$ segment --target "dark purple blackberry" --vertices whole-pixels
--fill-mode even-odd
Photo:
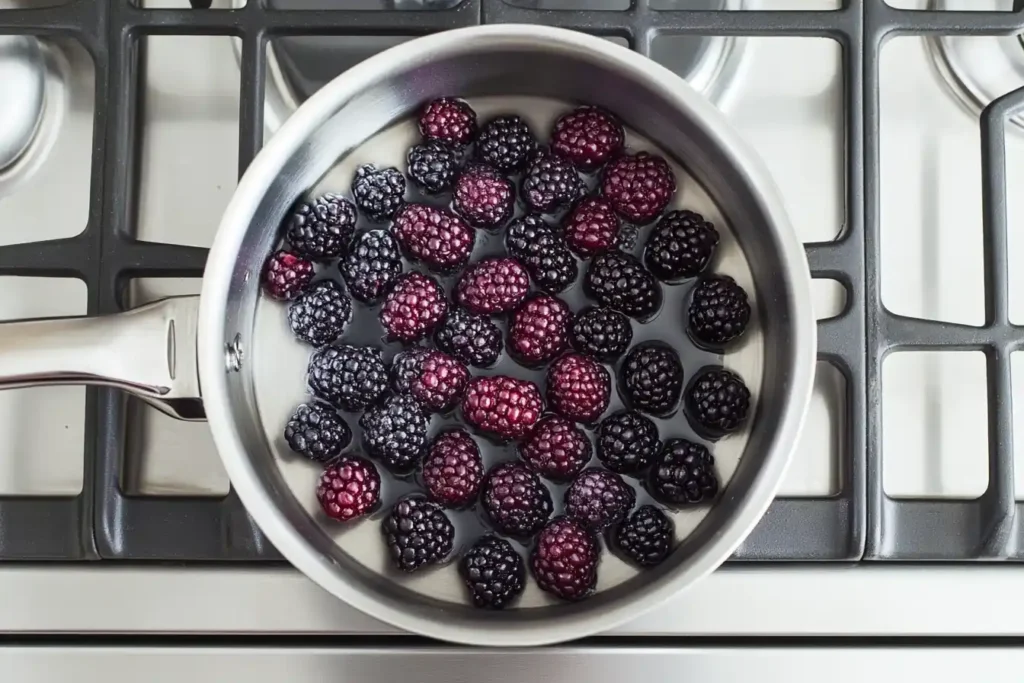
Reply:
[[[506,173],[512,173],[523,169],[526,165],[537,146],[536,139],[523,119],[515,115],[506,115],[491,120],[482,127],[476,142],[476,157],[485,163]]]
[[[600,546],[592,532],[576,521],[566,517],[559,517],[547,524],[539,535],[530,557],[530,567],[539,588],[566,601],[577,601],[587,598],[596,588],[598,577],[597,571],[600,557]]]
[[[316,490],[316,496],[324,513],[329,517],[338,521],[347,522],[367,515],[378,507],[380,500],[380,477],[375,466],[364,458],[354,455],[344,455],[327,463],[319,479]]]
[[[564,495],[565,510],[567,515],[595,531],[599,531],[622,521],[634,506],[636,498],[635,490],[616,474],[599,468],[587,468],[570,485]]]
[[[695,430],[706,438],[715,439],[736,431],[743,425],[749,411],[751,394],[741,377],[723,368],[703,368],[691,381],[686,391],[685,402],[688,416]]]
[[[501,331],[496,324],[487,317],[474,315],[460,308],[451,310],[441,327],[435,332],[434,339],[437,348],[474,367],[484,368],[493,366],[497,361],[503,348],[503,343]]]
[[[390,232],[381,228],[364,232],[355,239],[348,254],[339,264],[339,269],[353,297],[360,301],[371,305],[379,302],[402,271],[401,255],[399,245]]]
[[[651,505],[644,505],[639,508],[626,520],[616,528],[613,535],[614,543],[625,557],[640,567],[650,567],[657,566],[667,558],[671,551],[674,538],[674,524],[661,510]]]
[[[552,213],[568,206],[583,196],[586,191],[586,186],[570,162],[545,151],[534,156],[522,181],[521,194],[523,200],[530,210],[542,213]]]
[[[675,506],[694,505],[710,501],[717,495],[719,484],[714,468],[714,458],[705,446],[680,438],[667,440],[658,455],[648,475],[647,488],[656,499],[665,504]]]
[[[308,287],[315,273],[313,264],[308,260],[303,258],[292,252],[282,249],[273,253],[267,260],[261,275],[261,279],[264,292],[270,297],[280,300],[292,300]]]
[[[576,260],[563,241],[553,228],[536,215],[527,215],[510,223],[506,232],[506,247],[509,254],[521,262],[538,288],[553,294],[562,292],[574,283],[578,275],[578,266]]]
[[[487,609],[502,609],[516,600],[525,588],[525,565],[522,558],[508,541],[492,535],[479,538],[463,557],[460,566],[460,572],[467,587],[474,606]]]
[[[475,377],[470,379],[461,407],[464,421],[482,432],[493,435],[502,440],[522,439],[532,431],[543,410],[543,401],[537,386],[532,382],[503,375]]]
[[[634,347],[627,355],[620,369],[619,389],[624,401],[632,408],[657,416],[664,416],[670,414],[677,408],[679,399],[682,392],[684,371],[678,354],[666,344],[659,342],[645,342]]]
[[[609,251],[595,256],[589,265],[584,278],[584,290],[587,295],[602,305],[619,311],[631,317],[644,321],[653,317],[661,308],[663,297],[660,285],[649,271],[631,254],[620,251]]]
[[[622,155],[610,161],[604,170],[601,181],[601,191],[620,215],[628,221],[639,224],[645,224],[655,219],[667,206],[677,189],[675,175],[663,157],[642,151],[634,155]]]
[[[450,273],[462,267],[468,262],[475,243],[475,231],[458,216],[449,210],[423,204],[406,204],[396,215],[391,230],[402,247],[411,259],[422,261],[432,270],[441,273]]]
[[[593,255],[614,248],[621,233],[621,222],[608,200],[600,196],[585,197],[576,203],[562,221],[562,229],[565,241],[569,248],[581,258],[589,258]]]
[[[552,149],[561,156],[568,159],[584,171],[592,171],[598,168],[621,151],[624,145],[625,133],[622,125],[615,116],[596,106],[581,106],[560,117],[554,125],[551,136]]]
[[[435,438],[423,463],[422,472],[422,480],[425,488],[433,500],[447,507],[456,508],[463,508],[475,502],[481,486],[484,474],[484,467],[479,448],[469,434],[461,429],[453,429],[441,433]]]
[[[594,423],[609,406],[611,378],[607,369],[590,357],[571,352],[563,355],[549,366],[546,378],[546,395],[549,407],[563,416],[580,423]]]
[[[556,415],[548,415],[540,420],[533,431],[517,448],[519,457],[534,471],[546,478],[556,482],[567,482],[581,472],[591,458],[592,448],[587,435],[572,421]]]
[[[624,353],[630,346],[633,336],[632,327],[628,317],[621,313],[608,308],[598,307],[588,307],[576,315],[570,327],[570,341],[576,350],[603,362],[612,362]]]
[[[363,443],[369,455],[379,460],[391,471],[400,474],[408,472],[415,468],[423,457],[426,448],[428,421],[422,405],[412,396],[401,395],[390,397],[383,402],[370,408],[360,417],[359,424],[363,430]]]
[[[597,457],[604,466],[614,472],[627,475],[637,475],[648,467],[658,453],[661,445],[657,426],[652,420],[636,411],[627,410],[617,412],[604,419],[600,424],[597,431]]]
[[[658,222],[651,232],[644,250],[644,263],[655,276],[666,282],[674,282],[682,279],[694,277],[703,271],[713,256],[719,241],[719,235],[712,223],[707,221],[698,213],[686,210],[667,212]]]
[[[492,523],[499,532],[518,538],[528,538],[539,532],[550,516],[553,506],[550,493],[536,474],[530,471],[522,462],[506,462],[497,465],[489,471],[484,481],[481,499],[484,509]]]
[[[301,340],[318,347],[332,342],[342,335],[352,316],[352,302],[339,284],[331,280],[322,280],[313,284],[310,289],[298,296],[290,305],[288,311],[288,319],[292,332]]]
[[[352,192],[359,210],[369,219],[374,222],[381,222],[391,219],[402,205],[406,189],[406,181],[404,176],[398,169],[391,167],[380,169],[369,163],[357,169],[352,185]]]
[[[334,409],[325,404],[317,402],[308,402],[300,405],[295,409],[284,430],[284,437],[291,450],[317,462],[325,462],[335,457],[351,442],[352,434],[348,424]]]
[[[729,343],[743,334],[750,319],[751,311],[746,291],[730,277],[725,275],[714,275],[701,280],[693,290],[688,313],[689,330],[690,336],[700,345],[714,347]]]
[[[448,309],[448,302],[443,288],[436,279],[417,272],[410,272],[400,276],[386,296],[379,312],[379,321],[386,332],[388,341],[415,342],[429,336],[445,317]]]
[[[313,394],[346,411],[359,411],[378,399],[387,390],[388,374],[380,349],[342,344],[322,348],[314,352],[310,359],[308,373],[309,386]]]
[[[436,194],[449,191],[452,187],[459,171],[460,159],[460,152],[444,142],[437,140],[430,140],[410,147],[407,157],[407,167],[409,176],[415,184],[429,194]]]
[[[321,260],[339,258],[344,254],[354,234],[357,218],[356,207],[348,200],[337,194],[327,193],[310,201],[301,202],[295,207],[288,220],[286,231],[286,239],[293,249],[301,255],[312,260]]]
[[[572,312],[566,303],[559,299],[545,294],[537,294],[528,298],[513,312],[509,328],[509,351],[524,365],[536,365],[552,359],[567,346],[567,328],[572,316]]]
[[[432,140],[436,139],[455,145],[461,146],[471,142],[477,130],[477,119],[475,111],[465,102],[456,98],[445,97],[432,100],[423,108],[418,121],[420,133],[425,139]]]
[[[398,500],[382,524],[382,532],[391,558],[396,568],[402,571],[413,572],[424,566],[441,563],[452,551],[455,533],[454,527],[440,506],[430,501],[421,494],[411,494]]]
[[[455,296],[457,303],[472,313],[479,314],[493,314],[509,312],[517,307],[525,298],[529,290],[529,276],[525,268],[515,258],[503,258],[491,257],[471,265],[463,274],[456,285]]]
[[[453,199],[453,208],[473,227],[484,229],[498,229],[513,215],[515,202],[513,185],[509,180],[490,167],[478,164],[468,165],[459,176],[456,182]]]
[[[420,402],[426,410],[433,412],[448,412],[461,400],[469,379],[469,372],[460,361],[438,350],[416,347],[397,354],[392,362],[391,375],[392,387],[396,393],[409,393]]]

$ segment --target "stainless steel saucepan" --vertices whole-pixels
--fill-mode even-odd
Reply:
[[[718,111],[679,78],[648,59],[598,38],[562,29],[499,24],[451,31],[416,39],[385,51],[340,75],[302,105],[265,146],[246,171],[224,215],[206,266],[201,296],[169,299],[114,316],[13,322],[0,325],[0,386],[7,388],[51,384],[101,384],[120,388],[183,420],[207,418],[231,482],[256,522],[285,557],[324,589],[370,615],[407,630],[450,641],[483,645],[536,645],[569,640],[611,628],[665,601],[721,564],[753,528],[775,494],[799,433],[811,391],[815,353],[815,327],[806,260],[767,171]],[[754,301],[756,326],[734,359],[754,393],[755,410],[743,434],[720,442],[726,484],[714,506],[684,520],[686,538],[662,566],[639,574],[610,563],[596,594],[579,604],[560,604],[537,596],[501,613],[478,611],[440,579],[399,577],[367,559],[358,544],[380,542],[379,535],[337,531],[309,511],[312,489],[301,491],[268,423],[287,383],[301,379],[266,380],[288,365],[289,351],[280,347],[281,310],[272,324],[260,324],[271,303],[260,299],[260,270],[279,238],[280,223],[294,202],[338,166],[357,162],[362,145],[386,135],[427,100],[448,94],[487,102],[499,98],[598,104],[620,115],[634,136],[654,144],[685,173],[683,198],[704,203],[723,231],[723,256],[746,280]]]

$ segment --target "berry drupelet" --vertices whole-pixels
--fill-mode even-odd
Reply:
[[[549,480],[560,483],[567,482],[581,472],[591,458],[592,448],[589,440],[584,432],[571,421],[556,415],[549,415],[540,420],[531,434],[518,447],[518,455],[531,469]]]
[[[325,404],[317,402],[309,402],[298,406],[287,423],[284,432],[284,437],[292,451],[318,462],[325,462],[335,457],[351,442],[352,436],[351,430],[343,418],[332,408]]]
[[[521,191],[522,199],[530,210],[541,213],[552,213],[568,206],[584,195],[586,191],[586,186],[570,162],[547,151],[542,151],[533,157],[522,180]]]
[[[657,500],[671,506],[694,505],[710,501],[717,495],[719,484],[714,468],[714,458],[705,446],[685,439],[677,438],[666,441],[658,455],[648,475],[647,488]]]
[[[396,568],[406,572],[413,572],[425,566],[442,563],[452,551],[455,533],[454,527],[440,506],[420,494],[411,494],[398,500],[382,524],[381,528],[389,554]]]
[[[750,318],[751,310],[746,291],[730,277],[723,275],[714,275],[701,280],[694,289],[688,311],[688,330],[690,335],[700,346],[713,347],[724,345],[736,339],[744,333]]]
[[[634,155],[622,155],[613,160],[605,167],[601,182],[601,191],[618,213],[626,220],[643,225],[653,220],[664,211],[676,190],[676,179],[669,165],[662,157],[644,152],[640,152]]]
[[[532,431],[543,410],[543,403],[539,389],[531,382],[502,375],[485,377],[474,377],[470,379],[461,407],[464,421],[483,432],[491,434],[503,440],[521,439]]]
[[[487,609],[502,609],[516,600],[525,588],[525,565],[522,558],[508,541],[492,535],[479,538],[463,557],[460,566],[460,572],[475,607]]]
[[[391,167],[380,169],[370,164],[366,164],[357,169],[352,185],[352,192],[359,210],[373,222],[382,222],[392,218],[402,205],[406,189],[406,181],[404,176],[398,169]]]
[[[596,588],[600,548],[594,535],[581,524],[567,517],[559,517],[547,524],[539,535],[530,557],[530,567],[539,588],[566,601],[577,601],[588,597]]]
[[[333,342],[342,335],[352,316],[352,303],[348,296],[337,282],[330,280],[322,280],[313,284],[309,289],[298,296],[290,305],[288,311],[289,326],[297,338],[317,347]]]
[[[357,218],[356,206],[342,196],[331,193],[327,193],[310,201],[300,202],[294,209],[288,219],[285,236],[292,249],[300,255],[311,260],[322,260],[338,258],[344,254],[354,234]]]
[[[489,471],[484,480],[481,498],[485,512],[493,525],[501,533],[518,538],[528,538],[539,532],[551,515],[553,505],[550,493],[536,474],[530,471],[522,462],[506,462],[497,465]]]
[[[512,173],[522,170],[531,158],[537,146],[537,142],[529,127],[523,119],[515,115],[507,115],[492,119],[481,128],[476,144],[476,155],[479,160],[505,173]]]
[[[314,268],[311,262],[292,252],[285,250],[280,250],[271,255],[264,267],[262,275],[262,283],[265,293],[274,299],[283,300],[292,300],[308,287],[314,275]]]
[[[381,481],[378,472],[372,463],[364,458],[352,455],[345,455],[327,464],[321,474],[316,491],[316,496],[325,514],[334,519],[341,521],[349,521],[369,514],[379,506]]]
[[[657,426],[651,419],[634,410],[618,411],[604,419],[598,427],[596,452],[599,460],[610,471],[627,475],[637,475],[647,468],[658,454],[661,444]]]
[[[619,311],[633,318],[643,321],[651,319],[660,310],[663,299],[661,287],[651,273],[645,269],[638,259],[631,254],[615,250],[602,253],[594,257],[589,265],[584,278],[584,291],[591,298],[602,305]]]
[[[431,195],[449,191],[454,183],[460,168],[460,151],[448,144],[439,140],[430,140],[410,147],[407,157],[407,168],[410,179],[425,192]]]
[[[448,412],[460,401],[465,391],[469,378],[469,372],[460,361],[440,351],[419,347],[399,353],[393,360],[391,372],[393,389],[399,393],[408,393],[421,402],[424,408],[432,412]]]
[[[492,168],[478,164],[468,166],[458,177],[454,190],[453,207],[472,227],[493,230],[499,228],[512,217],[514,209],[514,187],[510,181]]]
[[[388,339],[408,343],[417,341],[426,337],[437,327],[447,314],[448,302],[442,287],[435,279],[416,272],[411,272],[400,276],[385,298],[379,314],[380,323],[387,333]]]
[[[686,391],[685,403],[688,416],[694,429],[701,435],[711,439],[716,439],[738,430],[746,420],[750,405],[750,392],[741,378],[732,372],[723,368],[703,368],[691,381]]]
[[[551,146],[554,152],[570,161],[584,171],[594,171],[620,152],[624,146],[625,132],[622,125],[615,116],[603,109],[593,106],[581,106],[560,117],[554,125],[551,136]]]
[[[474,367],[484,368],[493,366],[497,361],[503,348],[502,333],[496,324],[487,317],[472,314],[460,308],[454,308],[449,314],[444,322],[435,333],[434,340],[437,348]]]
[[[402,264],[399,244],[388,230],[377,229],[364,232],[356,237],[348,254],[339,264],[339,269],[353,297],[361,302],[372,305],[378,303],[402,271]]]
[[[601,196],[584,197],[577,202],[563,220],[562,227],[565,242],[572,251],[582,258],[590,258],[596,254],[613,249],[620,234],[621,223],[609,201]]]
[[[363,431],[363,443],[369,455],[379,460],[391,471],[398,474],[408,473],[418,465],[424,453],[427,439],[428,420],[420,403],[413,397],[406,395],[390,396],[383,402],[370,408],[360,417],[359,424]]]
[[[506,248],[508,253],[523,264],[538,288],[549,293],[558,293],[564,291],[574,283],[578,275],[578,266],[576,260],[563,241],[553,228],[536,215],[527,215],[510,223],[506,232]]]
[[[420,134],[427,140],[439,140],[457,146],[462,146],[472,141],[477,131],[477,117],[475,111],[465,102],[456,98],[445,97],[430,101],[421,111],[418,121]]]
[[[380,349],[343,344],[325,347],[314,352],[310,360],[308,371],[308,383],[313,394],[346,411],[359,411],[378,399],[387,390],[388,374]]]
[[[564,493],[565,514],[596,532],[623,521],[634,505],[636,497],[635,491],[617,474],[598,468],[590,468],[583,471],[572,483]]]
[[[652,230],[645,246],[644,255],[644,262],[648,269],[659,279],[668,282],[673,282],[694,277],[704,270],[712,258],[719,242],[719,235],[712,223],[707,221],[698,213],[686,210],[679,210],[666,213]]]
[[[556,412],[576,422],[587,423],[594,423],[608,407],[611,379],[607,369],[589,357],[576,353],[568,353],[556,360],[548,369],[546,383],[549,406]]]
[[[529,297],[513,312],[509,330],[509,350],[518,360],[527,365],[535,365],[552,359],[567,346],[567,330],[572,314],[567,304],[561,300],[551,296],[542,294]]]
[[[678,355],[671,347],[661,342],[646,342],[633,347],[627,355],[620,369],[619,389],[624,401],[632,408],[657,416],[664,416],[670,414],[676,410],[682,392],[684,371]]]
[[[572,322],[569,335],[573,348],[602,362],[612,362],[626,352],[632,341],[633,336],[632,327],[628,317],[621,313],[608,308],[598,307],[588,307],[576,315]]]
[[[422,476],[424,487],[432,499],[445,507],[456,508],[466,507],[476,501],[483,479],[484,467],[479,448],[470,435],[461,429],[454,429],[440,433],[432,442],[422,467]]]
[[[398,242],[411,259],[421,261],[434,271],[441,273],[449,273],[462,267],[468,262],[475,242],[475,232],[458,216],[446,209],[423,204],[409,204],[400,209],[394,220],[392,231]]]
[[[525,299],[529,288],[529,277],[527,272],[519,262],[510,258],[488,258],[470,266],[463,274],[456,287],[455,296],[457,303],[471,313],[487,315],[511,311]]]
[[[644,505],[639,508],[627,519],[614,530],[613,537],[614,544],[627,559],[639,567],[652,567],[661,564],[671,552],[674,536],[674,524],[661,510],[651,505]]]

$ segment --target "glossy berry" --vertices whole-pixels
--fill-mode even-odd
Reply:
[[[301,294],[288,306],[288,322],[293,333],[297,338],[314,346],[322,346],[334,341],[343,334],[352,316],[352,305],[351,300],[339,284],[331,280],[322,280],[315,283],[306,291]]]
[[[720,346],[736,339],[745,331],[751,315],[751,308],[745,290],[730,277],[723,275],[714,275],[701,280],[694,289],[688,313],[689,333],[702,346]]]
[[[442,273],[451,272],[465,265],[469,260],[475,241],[475,231],[460,218],[449,210],[423,204],[409,204],[400,209],[394,220],[392,231],[398,242],[411,259],[421,261],[432,270]]]
[[[390,231],[378,229],[364,232],[356,237],[348,254],[339,264],[339,269],[352,296],[363,303],[372,304],[378,303],[402,271],[402,263],[399,245]]]
[[[285,236],[292,249],[300,255],[311,260],[321,260],[339,258],[344,254],[354,234],[357,218],[357,212],[354,204],[337,194],[327,193],[310,201],[300,202],[293,210],[289,217],[285,231]]]
[[[398,500],[383,522],[381,527],[390,558],[397,569],[408,572],[413,572],[427,565],[439,564],[452,552],[455,533],[454,527],[440,506],[420,494],[411,494]]]
[[[637,475],[648,467],[657,455],[661,445],[657,426],[651,419],[634,410],[618,411],[604,419],[600,424],[597,431],[597,457],[606,468],[613,472],[629,475]]]
[[[674,282],[682,279],[694,277],[704,270],[715,253],[719,240],[719,235],[713,225],[696,212],[685,210],[667,212],[652,230],[645,246],[644,255],[644,262],[648,269],[658,278],[667,282]]]
[[[516,600],[525,588],[525,565],[521,557],[509,542],[496,536],[489,535],[478,539],[463,557],[460,566],[460,573],[468,589],[474,607],[488,609],[502,609]]]
[[[393,217],[403,203],[406,187],[405,177],[398,169],[391,167],[379,169],[372,165],[367,164],[358,168],[352,183],[352,191],[357,207],[372,222],[382,222]]]
[[[678,354],[666,344],[659,342],[645,342],[634,347],[627,355],[620,369],[620,392],[625,402],[632,408],[657,416],[667,415],[676,410],[682,392],[684,371]]]
[[[575,423],[556,415],[549,415],[540,420],[533,431],[518,447],[518,455],[531,469],[547,479],[557,482],[567,482],[581,472],[591,458],[592,451],[590,442],[586,435]]]
[[[674,524],[661,510],[651,505],[644,505],[637,509],[631,516],[615,529],[613,536],[615,544],[624,556],[637,566],[644,567],[653,567],[664,561],[671,552],[674,536]]]
[[[543,410],[543,403],[539,389],[531,382],[502,375],[471,378],[461,405],[463,417],[468,424],[484,432],[505,440],[521,439],[532,431]]]
[[[469,434],[459,428],[443,432],[435,438],[423,462],[422,476],[425,489],[433,500],[447,507],[458,508],[464,507],[475,502],[483,480],[484,466],[478,446]]]
[[[458,404],[464,394],[469,378],[469,372],[460,361],[440,351],[430,349],[417,348],[398,354],[392,364],[392,385],[397,392],[410,394],[419,401],[430,412],[448,412]]]
[[[379,475],[373,464],[364,458],[352,455],[345,455],[327,464],[321,474],[316,491],[316,496],[325,514],[334,519],[341,521],[348,521],[370,514],[379,504],[381,483]]]
[[[669,165],[662,157],[644,152],[640,152],[634,155],[623,155],[613,160],[605,167],[601,182],[601,191],[620,215],[627,220],[640,224],[649,223],[664,211],[676,190],[676,179]]]
[[[552,213],[568,206],[584,195],[586,191],[586,186],[576,171],[571,162],[545,151],[535,155],[529,164],[521,185],[521,196],[529,210],[541,213]]]
[[[625,132],[622,125],[615,116],[600,108],[593,106],[583,106],[561,116],[554,125],[551,136],[551,146],[554,152],[570,161],[583,171],[594,171],[620,152],[624,146]]]
[[[537,145],[536,140],[525,121],[518,116],[508,115],[498,117],[489,121],[481,128],[476,144],[476,157],[485,163],[505,173],[511,173],[524,169]]]
[[[539,535],[530,557],[530,568],[539,587],[543,590],[563,600],[576,601],[587,598],[597,586],[600,548],[593,534],[581,524],[569,518],[560,517],[547,524]]]
[[[572,314],[567,304],[561,300],[551,296],[540,294],[528,298],[513,312],[509,330],[509,350],[517,359],[528,365],[534,365],[552,359],[567,346],[567,330]]]
[[[434,340],[437,348],[472,366],[484,368],[493,366],[497,361],[503,348],[502,333],[496,324],[487,317],[472,314],[460,308],[454,308],[449,314],[444,322],[435,333]]]
[[[607,369],[589,357],[576,353],[568,353],[556,360],[548,369],[546,383],[549,406],[556,412],[576,422],[587,423],[595,422],[608,407],[611,379]]]
[[[314,352],[309,362],[308,381],[313,394],[346,411],[359,411],[378,399],[387,388],[388,374],[380,349],[342,344],[323,348]]]
[[[421,111],[418,122],[421,135],[427,140],[440,140],[454,145],[461,146],[471,142],[477,131],[477,117],[475,111],[465,102],[459,99],[446,97],[430,101]]]
[[[408,343],[420,340],[431,334],[444,318],[448,309],[448,302],[442,287],[435,279],[417,272],[412,272],[400,276],[386,297],[379,313],[379,319],[386,332],[389,339]]]
[[[370,408],[360,417],[359,424],[363,431],[363,443],[369,455],[379,460],[391,471],[400,474],[411,471],[418,465],[424,454],[427,440],[428,421],[423,408],[415,398],[407,395],[390,396],[383,402]]]
[[[333,408],[318,402],[309,402],[298,406],[287,423],[284,432],[284,437],[291,450],[315,461],[325,462],[335,457],[351,442],[352,434],[348,424]]]
[[[517,538],[528,538],[540,531],[549,518],[553,508],[552,500],[548,490],[535,473],[531,472],[524,464],[516,462],[506,462],[497,465],[489,471],[485,478],[481,498],[485,512],[493,525],[500,532]]]
[[[598,307],[588,307],[576,315],[570,327],[570,338],[573,348],[582,353],[603,362],[612,362],[627,351],[632,341],[633,336],[632,327],[628,317],[621,313],[608,308]]]
[[[565,242],[572,251],[582,258],[589,258],[594,255],[615,248],[621,229],[621,222],[607,198],[596,196],[583,198],[577,202],[563,220],[562,227]]]
[[[741,378],[732,372],[723,368],[705,368],[693,379],[687,389],[685,401],[688,416],[695,430],[707,438],[717,438],[736,431],[742,426],[746,419],[750,405],[750,392]]]
[[[594,257],[589,265],[584,278],[584,290],[586,294],[601,305],[617,310],[633,318],[643,321],[650,319],[660,310],[663,298],[661,287],[654,277],[632,254],[616,250],[602,253]]]
[[[511,311],[525,299],[529,288],[529,278],[526,270],[517,260],[508,258],[488,258],[470,266],[463,274],[456,287],[455,296],[457,303],[472,313],[481,314],[493,314]]]
[[[314,268],[312,263],[292,252],[280,250],[271,255],[264,267],[262,275],[262,281],[264,292],[271,297],[280,300],[292,300],[308,287],[314,275]]]
[[[622,521],[634,507],[636,496],[635,491],[617,474],[599,468],[590,468],[585,470],[573,481],[564,494],[565,511],[568,516],[595,531],[599,531]]]
[[[510,223],[506,232],[506,244],[507,252],[523,264],[538,288],[549,293],[559,293],[570,287],[578,277],[578,268],[576,260],[552,227],[535,215],[527,215]]]
[[[410,148],[407,157],[407,166],[409,178],[427,194],[436,194],[449,191],[452,187],[459,171],[460,151],[446,143],[439,140],[429,140]]]
[[[454,192],[453,207],[472,227],[486,229],[497,229],[511,218],[514,208],[514,189],[512,183],[498,172],[486,166],[478,165],[470,165],[457,179]]]
[[[714,458],[705,446],[680,438],[667,440],[656,458],[648,477],[648,489],[656,499],[668,505],[677,506],[694,505],[710,501],[716,496],[719,486],[714,467]]]

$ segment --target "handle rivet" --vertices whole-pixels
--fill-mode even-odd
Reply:
[[[240,334],[236,334],[233,340],[226,345],[225,357],[227,370],[232,372],[236,372],[240,371],[244,354]]]

